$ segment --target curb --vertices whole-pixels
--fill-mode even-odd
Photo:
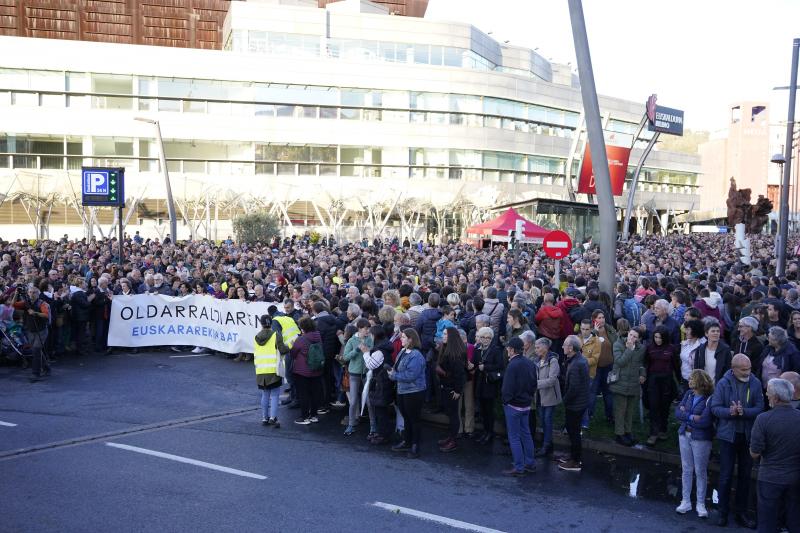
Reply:
[[[679,454],[640,447],[624,447],[610,441],[582,438],[582,445],[583,449],[605,454],[677,466],[681,467],[681,459]],[[443,427],[448,424],[447,415],[427,413],[423,412],[422,419],[426,422]],[[569,448],[569,438],[554,430],[553,435],[553,444],[565,450]],[[709,462],[709,470],[719,472],[719,466],[717,461]],[[495,429],[497,434],[505,435],[505,427],[497,424]],[[476,422],[476,427],[480,427],[480,423]]]

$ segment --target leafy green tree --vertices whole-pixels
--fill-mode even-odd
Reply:
[[[274,237],[280,234],[280,225],[277,218],[264,211],[258,211],[237,216],[233,221],[233,229],[236,236],[237,242],[242,243],[253,244],[257,242],[267,243]]]

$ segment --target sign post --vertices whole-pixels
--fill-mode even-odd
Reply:
[[[82,167],[82,206],[95,206],[116,207],[118,211],[118,225],[119,235],[118,239],[119,257],[119,264],[122,265],[123,259],[123,237],[124,233],[123,222],[123,209],[125,205],[124,182],[124,168],[89,167]]]
[[[559,230],[554,230],[547,234],[544,238],[542,246],[547,256],[554,259],[555,267],[555,287],[559,289],[560,283],[560,260],[568,254],[572,248],[572,239],[566,232]]]
[[[623,225],[622,240],[627,241],[629,237],[630,220],[633,210],[634,196],[638,187],[638,180],[645,161],[657,142],[661,133],[683,136],[684,111],[657,105],[657,94],[653,94],[647,99],[645,115],[649,131],[654,132],[647,146],[641,156],[634,172],[629,190]]]

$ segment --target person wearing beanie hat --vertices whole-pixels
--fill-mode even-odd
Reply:
[[[738,335],[734,333],[731,345],[732,355],[741,354],[747,355],[751,362],[752,370],[755,375],[760,376],[762,364],[764,345],[757,337],[757,333],[759,328],[759,320],[752,316],[743,316],[738,323]]]
[[[510,469],[503,471],[503,475],[522,476],[528,473],[535,472],[534,445],[529,424],[529,413],[536,390],[537,384],[536,366],[528,359],[522,355],[524,344],[520,337],[512,337],[506,347],[509,362],[504,375],[501,395],[505,416],[509,443],[514,463]]]

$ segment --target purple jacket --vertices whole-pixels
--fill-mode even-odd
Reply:
[[[318,331],[313,331],[304,334],[297,338],[290,350],[289,354],[292,359],[292,373],[307,377],[317,377],[322,375],[322,371],[311,371],[308,366],[307,359],[310,343],[322,343],[322,337]]]

